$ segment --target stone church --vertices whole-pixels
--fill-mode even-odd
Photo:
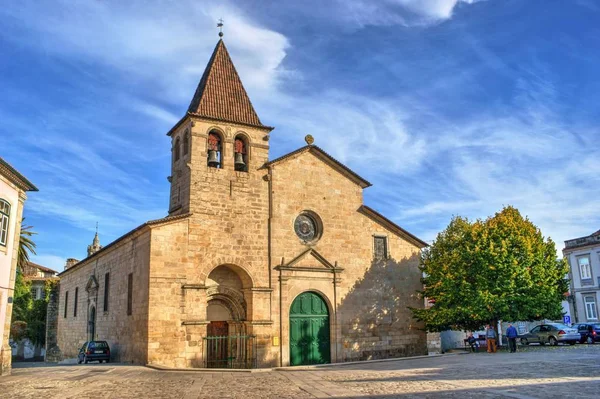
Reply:
[[[363,203],[363,190],[372,184],[322,150],[307,136],[307,145],[278,158],[269,159],[269,138],[273,128],[263,124],[249,99],[222,39],[216,46],[185,115],[170,131],[172,158],[168,217],[147,222],[102,248],[96,238],[83,261],[68,260],[49,317],[49,353],[56,358],[75,358],[83,342],[93,339],[109,341],[114,361],[181,367],[248,368],[329,363],[426,354],[426,334],[414,320],[408,307],[424,306],[416,291],[421,289],[418,256],[425,243]]]

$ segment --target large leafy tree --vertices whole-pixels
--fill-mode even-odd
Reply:
[[[561,303],[568,288],[568,280],[564,279],[569,269],[566,260],[557,260],[555,244],[550,238],[544,238],[538,228],[514,208],[509,206],[488,219],[471,222],[463,217],[454,217],[448,227],[438,235],[434,243],[422,253],[421,268],[424,274],[423,282],[425,287],[422,293],[432,305],[424,309],[412,309],[415,318],[424,322],[429,331],[441,331],[449,329],[476,330],[488,323],[494,325],[499,320],[524,320],[555,319],[563,317]]]

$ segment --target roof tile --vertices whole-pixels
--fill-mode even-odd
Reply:
[[[199,116],[214,119],[255,126],[264,127],[255,111],[232,61],[223,40],[219,40],[201,79],[188,109],[188,113]]]

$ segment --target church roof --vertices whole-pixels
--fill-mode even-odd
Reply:
[[[30,261],[29,260],[25,266],[29,269],[23,272],[25,275],[33,273],[36,273],[32,270],[37,269],[43,272],[53,273],[54,274],[58,274],[58,271],[56,271],[47,267],[40,265]]]
[[[310,152],[331,166],[339,172],[347,177],[359,185],[363,188],[371,186],[371,183],[363,178],[346,166],[334,158],[319,147],[315,145],[310,144],[282,156],[266,163],[265,163],[264,167],[268,167],[287,159],[295,155],[305,152]]]
[[[200,81],[188,109],[189,114],[216,120],[272,129],[262,124],[249,98],[222,39],[220,39],[216,46]]]
[[[141,230],[146,227],[170,222],[187,218],[192,215],[191,213],[181,214],[182,215],[169,216],[159,219],[151,220],[139,226],[128,232],[123,235],[99,250],[90,255],[86,258],[78,262],[72,266],[58,274],[60,276],[75,269],[79,266],[85,263],[92,258],[96,257],[105,252],[120,242],[131,236],[135,233]]]

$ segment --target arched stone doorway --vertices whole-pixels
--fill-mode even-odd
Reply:
[[[330,341],[330,334],[329,311],[327,304],[320,294],[310,291],[297,295],[290,308],[290,326],[289,335],[290,357],[290,365],[305,365],[329,363],[331,354]]]
[[[95,333],[96,323],[95,325],[96,317],[96,310],[95,306],[91,306],[90,308],[88,322],[88,341],[93,341],[95,338]]]
[[[249,293],[252,286],[252,281],[249,275],[241,268],[231,265],[221,265],[211,271],[206,281],[207,309],[207,322],[206,353],[207,367],[222,368],[232,367],[232,362],[244,359],[248,357],[245,338],[240,338],[247,335],[246,324],[248,317],[248,303],[251,297],[245,298],[245,292]]]

